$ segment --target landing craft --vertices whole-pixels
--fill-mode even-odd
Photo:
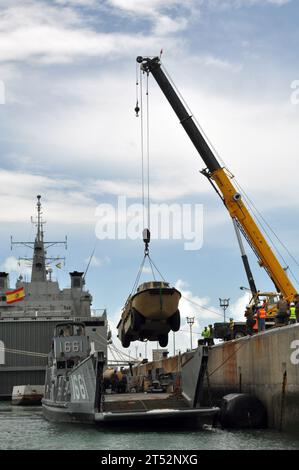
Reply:
[[[207,348],[201,345],[194,355],[182,367],[181,375],[182,379],[182,387],[175,392],[153,394],[147,393],[127,393],[127,391],[109,393],[105,388],[105,369],[107,361],[103,351],[93,351],[83,323],[75,322],[67,322],[56,325],[51,350],[48,357],[48,366],[46,371],[45,390],[45,395],[42,402],[44,416],[48,419],[55,422],[72,422],[105,424],[114,422],[128,424],[132,421],[140,421],[144,427],[144,421],[156,423],[156,421],[165,423],[176,422],[181,426],[183,421],[187,420],[189,424],[200,425],[213,423],[219,411],[218,407],[200,407],[200,402],[202,398],[202,387],[207,365]]]

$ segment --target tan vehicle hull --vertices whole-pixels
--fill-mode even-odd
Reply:
[[[131,300],[131,306],[134,308],[146,318],[153,319],[168,319],[177,311],[181,294],[175,289],[161,289],[160,292],[154,292],[150,288],[148,290],[138,293],[133,296]],[[169,291],[172,291],[171,295]]]
[[[165,283],[151,282],[153,283],[146,283],[139,287],[137,293],[130,297],[126,303],[122,313],[121,319],[118,325],[118,335],[121,340],[124,347],[131,341],[148,339],[158,341],[163,335],[162,343],[165,344],[165,340],[170,330],[178,331],[179,327],[179,312],[178,308],[181,295],[177,289],[169,287],[169,285]]]

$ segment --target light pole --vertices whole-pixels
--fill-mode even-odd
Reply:
[[[226,310],[229,306],[229,304],[230,298],[224,299],[219,298],[220,303],[220,307],[224,308],[223,309],[224,315],[224,322],[226,322]]]
[[[188,325],[189,323],[190,331],[190,336],[191,352],[192,350],[192,327],[194,323],[195,319],[194,317],[186,317],[187,323]]]
[[[175,333],[173,330],[173,356],[175,356]]]

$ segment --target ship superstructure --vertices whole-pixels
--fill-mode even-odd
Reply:
[[[92,296],[85,288],[85,280],[84,273],[76,271],[70,272],[70,287],[61,289],[58,282],[52,279],[52,268],[48,266],[52,262],[59,263],[60,258],[47,258],[47,249],[58,244],[66,245],[67,240],[60,242],[48,242],[44,240],[41,196],[37,195],[37,218],[34,222],[37,228],[34,242],[16,242],[12,241],[12,245],[24,245],[33,249],[31,280],[27,281],[20,275],[14,288],[9,286],[9,274],[5,272],[0,272],[0,345],[1,349],[0,360],[0,399],[11,396],[13,386],[23,384],[44,384],[44,378],[47,356],[51,343],[55,324],[61,321],[82,321],[86,326],[86,331],[96,350],[106,351],[107,327],[106,310],[100,310],[96,311],[91,308],[92,302]],[[25,295],[20,301],[8,303],[7,299],[19,288]]]

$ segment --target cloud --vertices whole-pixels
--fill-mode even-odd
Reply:
[[[143,266],[142,271],[142,273],[149,274],[153,273],[152,272],[152,269],[149,267],[147,267]]]
[[[101,258],[94,256],[93,256],[90,263],[90,267],[101,267],[111,263],[111,259],[107,256]],[[89,264],[90,258],[86,258],[85,257],[84,262],[86,265]]]
[[[242,65],[237,63],[222,59],[221,58],[211,54],[201,55],[197,54],[199,55],[189,57],[188,60],[190,63],[202,65],[206,67],[225,70],[228,70],[232,72],[240,72],[242,69]]]
[[[245,321],[244,315],[246,307],[250,300],[251,296],[249,293],[244,293],[243,295],[232,304],[230,306],[228,313],[229,317],[231,317],[236,321]]]
[[[136,55],[139,50],[157,50],[160,43],[153,38],[147,38],[141,35],[136,35],[95,33],[91,31],[67,30],[46,26],[37,26],[6,33],[0,33],[0,47],[1,61],[34,60],[41,62],[45,64],[64,63],[72,62],[75,58],[94,57],[103,57],[108,58],[112,55],[116,57],[124,54],[128,55],[128,51],[135,52]]]
[[[105,73],[91,71],[89,79],[81,72],[73,78],[69,75],[68,80],[57,75],[54,85],[51,76],[27,84],[25,97],[21,83],[14,92],[18,99],[31,103],[17,106],[14,117],[7,113],[7,120],[2,120],[9,128],[13,141],[24,141],[27,148],[25,157],[20,157],[16,163],[36,172],[36,164],[46,171],[65,172],[71,170],[85,177],[90,176],[91,188],[95,195],[107,194],[116,195],[123,194],[133,198],[141,195],[140,173],[141,163],[140,151],[139,122],[134,115],[134,81],[126,66],[121,77],[113,70],[108,69]],[[225,86],[211,89],[204,83],[200,87],[195,79],[198,65],[191,61],[186,68],[186,84],[180,87],[187,102],[192,103],[193,112],[227,164],[229,168],[255,197],[261,201],[262,207],[271,206],[275,189],[284,180],[286,194],[293,197],[280,198],[277,202],[280,206],[299,203],[292,189],[296,181],[295,173],[281,174],[279,162],[283,153],[287,167],[297,167],[297,108],[287,101],[289,89],[286,90],[285,100],[274,96],[266,86],[270,99],[262,95],[263,88],[243,93],[225,94]],[[151,143],[150,163],[151,197],[155,200],[171,200],[187,196],[213,192],[207,182],[198,172],[204,165],[159,89],[151,81],[151,126]],[[271,167],[271,188],[261,184],[257,175],[266,175]],[[3,158],[12,165],[15,160],[14,156],[3,154]],[[231,80],[237,84],[241,78],[238,73],[234,79],[227,68]],[[181,72],[174,66],[173,75],[181,76]],[[215,75],[205,72],[206,77]]]
[[[76,7],[95,7],[100,5],[100,1],[98,0],[54,0],[54,4],[55,3],[59,5],[68,5]]]
[[[42,202],[47,220],[52,221],[58,221],[66,223],[79,223],[86,224],[95,223],[95,218],[94,214],[96,205],[96,201],[91,198],[84,190],[78,182],[61,178],[53,178],[21,172],[0,170],[0,222],[27,222],[35,212],[36,198],[37,193],[42,195]]]
[[[151,201],[161,201],[163,202],[178,199],[185,196],[199,194],[206,191],[206,188],[198,185],[198,176],[195,177],[183,177],[177,180],[176,185],[173,185],[173,179],[165,177],[160,178],[160,180],[157,179],[152,182],[150,192]],[[135,180],[131,181],[118,179],[116,180],[95,180],[90,190],[96,194],[102,194],[120,196],[124,195],[128,198],[136,199],[140,199],[141,195],[141,182]]]
[[[9,132],[9,139],[13,146],[21,142],[23,155],[18,155],[18,151],[2,152],[4,160],[28,173],[62,173],[71,172],[89,177],[93,192],[89,191],[89,199],[93,201],[102,195],[124,194],[133,198],[140,196],[140,154],[139,123],[133,114],[134,99],[134,57],[130,63],[121,60],[121,75],[114,60],[105,63],[105,70],[91,67],[86,74],[80,67],[66,76],[53,65],[43,74],[38,67],[32,75],[26,70],[26,85],[16,78],[16,62],[10,67],[15,78],[6,84],[8,99],[13,96],[14,109],[7,107],[2,122],[3,134]],[[270,207],[273,200],[273,193],[264,189],[256,175],[267,173],[269,167],[273,168],[270,187],[275,188],[284,177],[276,165],[288,144],[287,158],[290,167],[296,166],[297,121],[294,108],[272,95],[270,103],[260,91],[247,93],[243,83],[244,96],[237,90],[244,77],[240,74],[243,65],[201,50],[198,55],[189,56],[179,65],[169,57],[171,74],[184,82],[180,88],[206,132],[210,136],[229,167],[265,207]],[[150,85],[151,127],[151,196],[153,200],[173,200],[192,195],[209,194],[212,190],[197,172],[204,166],[159,89],[152,81]],[[67,34],[92,35],[106,34],[88,29],[90,25],[82,20],[77,9],[63,15],[51,7],[49,11],[29,1],[28,11],[24,13],[21,6],[2,17],[6,38],[22,27],[21,17],[25,13],[26,36],[33,26],[59,29]],[[8,55],[20,54],[24,59],[51,60],[69,58],[75,61],[83,54],[93,54],[93,49],[78,37],[78,50],[75,42],[62,41],[53,48],[47,41],[57,36],[50,34],[45,41],[34,39],[31,51],[25,38],[10,45]],[[124,33],[109,33],[107,52],[122,35],[125,53],[133,55]],[[137,2],[140,13],[148,8],[156,12],[164,11],[161,2]],[[233,94],[226,94],[226,87],[216,80],[219,72],[223,81],[227,78],[235,85]],[[143,36],[130,35],[136,52],[144,49]],[[114,7],[133,13],[134,2],[116,2]],[[285,175],[285,191],[291,195],[296,173],[292,173],[293,182]],[[278,205],[297,204],[296,197],[279,198]],[[150,50],[156,50],[156,37],[150,36]],[[165,3],[165,8],[177,7],[176,2]],[[35,56],[35,47],[44,49]],[[205,77],[199,87],[198,76]],[[219,83],[213,87],[205,82]],[[101,48],[106,42],[99,41]]]
[[[210,299],[207,297],[201,297],[197,295],[192,293],[188,288],[188,283],[185,281],[179,279],[175,284],[176,289],[180,291],[182,295],[179,306],[181,317],[185,319],[188,316],[195,316],[195,327],[199,325],[199,322],[203,327],[207,321],[211,321],[212,318],[214,322],[217,321],[221,315],[221,311],[218,307],[214,307],[210,305]]]
[[[8,6],[0,12],[0,62],[11,61],[34,61],[45,64],[64,63],[70,63],[77,59],[92,57],[100,57],[105,58],[136,55],[141,50],[145,51],[160,50],[160,38],[152,35],[139,33],[105,32],[95,29],[88,20],[83,10],[73,7],[83,5],[83,2],[59,2],[51,5],[31,0],[22,5]],[[156,34],[174,32],[182,28],[184,21],[180,19],[175,21],[170,18],[164,18],[164,30],[157,31]],[[88,3],[97,7],[96,15],[99,16],[100,4]],[[165,44],[174,47],[178,40],[174,39],[170,42]]]
[[[20,260],[14,257],[15,256],[11,256],[6,258],[3,262],[0,267],[0,270],[6,272],[10,274],[13,273],[17,273],[18,275],[27,276],[31,276],[31,269],[30,262],[28,261]]]
[[[209,6],[213,7],[214,8],[216,7],[221,9],[234,7],[238,8],[255,6],[256,5],[267,5],[267,4],[279,6],[279,7],[287,4],[293,1],[294,0],[208,0]]]
[[[51,3],[42,1],[26,0],[20,4],[13,5],[9,2],[5,2],[0,13],[0,62],[12,61],[35,61],[41,64],[59,64],[72,63],[78,59],[98,57],[107,59],[135,55],[141,51],[158,52],[162,46],[174,56],[178,48],[183,46],[185,42],[184,37],[179,37],[179,33],[187,29],[193,21],[199,18],[202,5],[194,0],[187,0],[183,3],[178,0],[113,0],[109,0],[104,4],[95,0],[57,0]],[[113,14],[126,15],[135,26],[131,33],[125,32],[126,28],[120,28],[116,31],[106,32],[104,20],[100,17],[104,12],[107,18]],[[213,7],[239,7],[267,3],[279,6],[286,4],[289,0],[236,0],[226,1],[210,0],[208,6]],[[136,29],[136,17],[151,24],[151,33],[142,31],[142,27]],[[207,56],[208,65],[225,66],[226,61]]]
[[[182,2],[178,0],[138,0],[138,2],[131,0],[108,0],[109,4],[114,7],[116,12],[119,11],[126,14],[130,17],[137,16],[152,23],[152,33],[161,36],[171,35],[185,30],[195,17],[199,17],[199,9],[195,0],[186,0]]]

